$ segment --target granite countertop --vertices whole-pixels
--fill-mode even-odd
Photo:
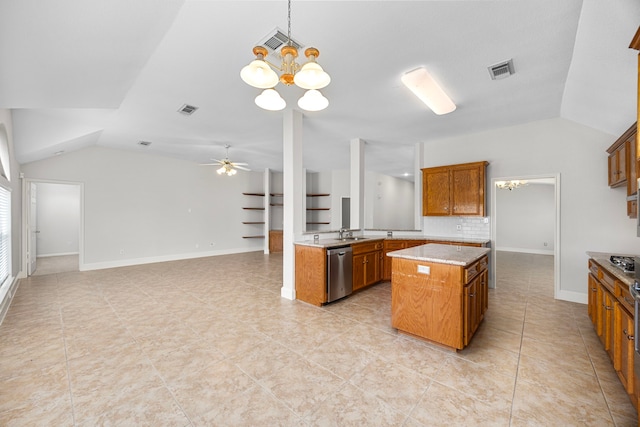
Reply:
[[[626,273],[617,267],[613,265],[610,261],[610,255],[620,255],[624,256],[633,257],[638,256],[631,254],[623,254],[615,253],[617,254],[599,252],[587,251],[587,255],[592,259],[598,263],[602,268],[625,284],[630,285],[634,283],[635,279],[635,273]],[[640,266],[636,266],[638,269]]]
[[[350,246],[354,244],[369,242],[383,241],[386,237],[373,237],[367,236],[365,237],[358,237],[357,240],[353,239],[341,240],[336,238],[320,239],[316,241],[312,240],[306,241],[302,241],[294,242],[294,245],[315,247],[320,248],[330,248],[344,246]]]
[[[428,244],[391,252],[387,256],[420,261],[465,266],[469,265],[479,259],[490,251],[490,248],[486,248],[437,244]]]
[[[480,244],[486,244],[491,241],[487,239],[468,238],[458,237],[436,236],[414,235],[402,236],[404,235],[394,235],[390,237],[383,235],[377,236],[372,235],[368,236],[358,236],[358,240],[346,240],[346,241],[335,238],[319,239],[318,241],[308,240],[294,242],[295,245],[323,248],[329,248],[354,244],[373,241],[390,240],[430,240],[465,243]]]

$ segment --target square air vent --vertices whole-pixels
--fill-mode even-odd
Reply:
[[[198,108],[198,107],[187,104],[183,104],[179,109],[178,112],[179,112],[186,115],[190,115],[194,113]]]
[[[288,43],[288,39],[287,34],[278,28],[276,28],[272,31],[260,41],[255,46],[263,46],[268,50],[268,55],[281,61],[280,49]],[[291,41],[291,45],[300,51],[304,45],[297,41],[292,38]]]
[[[514,74],[513,59],[508,60],[488,67],[489,72],[492,80],[503,79],[508,77]]]

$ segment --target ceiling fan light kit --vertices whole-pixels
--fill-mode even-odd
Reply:
[[[240,74],[243,81],[251,86],[266,90],[254,100],[259,107],[267,110],[278,111],[286,107],[286,102],[274,88],[280,82],[288,87],[294,85],[308,90],[298,102],[298,106],[307,111],[319,111],[325,109],[330,102],[318,90],[327,86],[332,81],[330,77],[317,62],[319,50],[312,47],[305,50],[305,55],[309,61],[301,66],[295,61],[299,54],[297,48],[291,44],[291,0],[288,0],[288,42],[281,50],[282,63],[279,67],[266,61],[267,49],[262,46],[257,46],[252,49],[257,58],[248,65],[243,67]],[[281,72],[280,78],[271,66]]]
[[[424,67],[421,67],[404,74],[401,78],[402,83],[408,88],[437,115],[443,115],[454,111],[456,106],[439,84],[435,81]]]
[[[225,145],[226,152],[226,156],[224,160],[210,159],[217,163],[213,163],[201,164],[201,165],[205,166],[209,166],[213,165],[221,167],[215,171],[220,175],[225,174],[228,176],[232,176],[237,174],[237,169],[245,170],[246,171],[252,170],[248,168],[248,164],[246,163],[231,162],[228,157],[228,151],[231,145]]]

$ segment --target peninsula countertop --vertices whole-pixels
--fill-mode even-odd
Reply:
[[[455,265],[466,266],[471,264],[489,252],[490,248],[475,247],[440,244],[432,243],[391,252],[386,255],[391,257],[395,257],[418,261]]]
[[[344,239],[332,238],[328,238],[316,240],[303,240],[294,242],[294,245],[308,246],[329,249],[329,248],[367,242],[387,240],[422,240],[429,241],[474,244],[479,244],[484,245],[488,244],[491,240],[485,239],[458,237],[437,236],[415,235],[396,235],[390,236],[378,235],[368,235],[366,236],[359,236],[355,238]]]

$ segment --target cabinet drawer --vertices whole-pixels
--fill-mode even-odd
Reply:
[[[599,270],[598,266],[595,262],[590,259],[589,262],[589,269],[591,273],[595,278],[599,278]]]
[[[398,250],[406,248],[406,241],[402,241],[396,240],[397,241],[392,240],[388,240],[384,242],[384,249],[389,251],[394,250]]]
[[[629,313],[634,313],[635,303],[634,305],[634,300],[629,291],[628,286],[620,282],[616,282],[616,295],[621,304],[624,306]]]
[[[370,242],[354,244],[351,245],[352,249],[354,255],[363,253],[372,252],[377,250],[381,250],[383,247],[383,241],[378,241],[376,242]]]
[[[476,276],[487,268],[488,262],[488,258],[489,257],[485,256],[480,259],[464,270],[464,284],[468,283]]]
[[[611,291],[611,293],[615,293],[615,285],[616,281],[614,277],[606,273],[601,269],[601,280],[600,278],[601,283]]]

